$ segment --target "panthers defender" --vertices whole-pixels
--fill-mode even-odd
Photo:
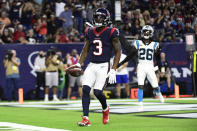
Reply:
[[[158,81],[156,76],[154,67],[153,58],[154,54],[158,56],[159,52],[160,52],[159,43],[157,42],[152,41],[151,39],[153,36],[154,31],[152,27],[150,25],[146,25],[142,28],[141,33],[142,40],[135,40],[131,49],[132,49],[130,55],[127,56],[119,65],[120,65],[133,58],[134,54],[134,52],[137,52],[138,54],[137,74],[138,84],[138,100],[140,105],[143,105],[142,100],[143,102],[143,91],[145,78],[147,77],[147,78],[151,84],[154,90],[154,92],[158,97],[159,99],[163,104],[164,100],[164,99],[160,91],[160,89],[158,85]]]
[[[79,127],[80,126],[90,126],[90,122],[88,117],[89,113],[90,95],[90,91],[92,87],[93,89],[94,94],[100,102],[102,106],[103,112],[103,124],[107,124],[109,121],[109,106],[107,105],[105,96],[103,93],[103,89],[106,85],[107,78],[110,84],[116,83],[116,69],[119,62],[120,57],[121,53],[121,49],[119,39],[119,32],[116,28],[112,28],[107,26],[109,24],[110,20],[110,14],[107,9],[101,8],[99,8],[94,12],[93,17],[93,23],[94,27],[87,28],[86,31],[86,42],[82,51],[78,62],[75,66],[81,67],[87,56],[88,55],[90,55],[90,62],[87,67],[84,73],[82,81],[83,88],[82,89],[82,98],[83,116],[82,121],[78,122]],[[115,56],[111,70],[109,64],[113,49],[114,51]]]

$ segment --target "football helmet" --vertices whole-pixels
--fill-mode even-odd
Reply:
[[[148,25],[147,25],[143,26],[143,27],[141,31],[141,37],[145,39],[148,39],[152,37],[154,32],[154,28],[153,30],[152,26]]]
[[[110,22],[110,14],[108,10],[104,8],[99,8],[94,12],[93,17],[93,25],[96,27],[107,26]]]

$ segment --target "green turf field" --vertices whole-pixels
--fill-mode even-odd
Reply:
[[[197,131],[197,101],[196,97],[191,99],[181,99],[177,100],[173,99],[167,99],[165,103],[161,104],[158,100],[150,99],[144,99],[144,111],[140,112],[138,110],[137,100],[126,99],[116,100],[108,100],[108,104],[110,105],[110,120],[109,124],[105,125],[102,124],[102,116],[100,103],[96,100],[91,100],[91,110],[89,118],[91,123],[91,127],[78,127],[77,122],[81,120],[81,101],[77,100],[55,102],[27,102],[26,100],[24,104],[12,103],[0,102],[0,122],[8,122],[48,128],[60,129],[64,130],[83,131]],[[23,129],[20,127],[10,127],[10,125],[0,125],[0,130],[4,131],[33,131],[30,129]],[[43,129],[43,130],[49,131],[49,129]],[[37,129],[36,131],[41,131]]]

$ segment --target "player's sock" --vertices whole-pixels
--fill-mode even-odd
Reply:
[[[102,106],[102,107],[104,111],[107,107],[106,98],[102,91],[97,89],[94,89],[94,94],[100,102]]]
[[[142,102],[143,100],[143,89],[138,88],[138,95],[137,93],[138,97],[138,102]]]
[[[83,116],[87,116],[88,118],[89,111],[90,97],[90,92],[91,88],[89,86],[85,85],[84,85],[82,89],[83,93],[82,94],[82,100],[83,112]]]

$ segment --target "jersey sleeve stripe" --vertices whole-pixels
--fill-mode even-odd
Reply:
[[[137,49],[139,49],[139,42],[140,41],[136,40]]]
[[[110,34],[110,38],[114,32],[116,29],[117,28],[112,28]]]
[[[88,35],[89,26],[88,28],[87,26],[86,31],[86,35]]]
[[[157,43],[156,41],[153,47],[153,49],[155,49],[157,45]]]

